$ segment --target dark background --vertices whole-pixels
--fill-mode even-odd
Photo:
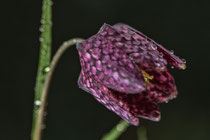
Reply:
[[[179,93],[178,98],[166,104],[161,104],[162,119],[158,123],[140,119],[140,125],[146,127],[149,140],[206,140],[210,138],[210,91],[210,73],[210,4],[208,0],[177,0],[171,1],[167,0],[163,1],[157,0],[150,1],[144,0],[85,0],[56,0],[53,6],[53,40],[52,53],[54,54],[63,41],[76,37],[87,38],[96,33],[104,22],[110,24],[121,22],[125,23],[139,30],[159,43],[165,46],[169,50],[173,49],[176,55],[187,60],[187,69],[184,71],[174,69],[170,72],[174,75]],[[16,0],[11,1],[1,1],[1,19],[1,45],[0,50],[1,54],[0,85],[1,96],[0,125],[0,140],[29,140],[30,136],[33,104],[34,90],[39,54],[39,34],[41,7],[41,0]],[[64,55],[60,61],[55,72],[53,79],[49,97],[46,127],[44,131],[44,140],[98,140],[118,122],[120,118],[93,99],[94,98],[77,87],[77,80],[80,70],[79,58],[75,48],[70,48]],[[120,140],[136,140],[136,133],[137,127],[131,126],[120,138]]]

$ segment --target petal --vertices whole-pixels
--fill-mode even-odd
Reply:
[[[86,77],[82,71],[81,70],[80,76],[78,80],[79,87],[86,91],[87,91],[92,94],[95,99],[101,103],[108,109],[114,112],[129,123],[133,124],[134,125],[138,125],[139,123],[139,122],[138,118],[137,118],[129,112],[125,110],[121,107],[111,98],[110,98],[109,94],[110,90],[104,86],[100,84],[97,84],[93,82],[90,81],[92,81],[87,75]]]
[[[175,82],[173,76],[169,73],[168,69],[166,69],[163,71],[159,71],[148,69],[146,71],[149,75],[153,75],[154,78],[151,81],[150,79],[150,84],[144,92],[142,92],[147,100],[155,102],[166,102],[170,99],[172,99],[176,97],[178,93],[176,87]]]
[[[138,119],[134,116],[138,116],[147,119],[155,121],[159,121],[160,119],[160,112],[159,108],[155,103],[150,101],[146,98],[144,94],[123,94],[113,90],[111,90],[104,86],[100,84],[94,83],[94,81],[88,76],[82,70],[79,77],[78,82],[80,88],[93,95],[95,99],[104,105],[105,105],[105,107],[114,112],[122,118],[128,122],[134,125],[138,125]]]
[[[141,69],[151,68],[152,69],[163,69],[165,68],[167,64],[166,60],[162,58],[162,57],[157,49],[157,46],[152,42],[154,41],[148,41],[144,36],[140,36],[139,34],[132,30],[126,25],[122,24],[117,24],[113,26],[121,35],[124,39],[123,43],[125,47],[124,48],[126,53],[130,55],[128,56],[131,57],[138,65]]]
[[[113,100],[127,111],[128,111],[136,116],[147,119],[154,121],[159,121],[160,119],[160,110],[157,104],[153,102],[148,101],[143,94],[122,94],[116,91],[111,90],[110,95],[109,95]]]
[[[152,102],[144,101],[138,101],[136,104],[132,105],[131,103],[130,108],[131,113],[132,113],[139,117],[147,119],[154,121],[160,121],[161,115],[160,116],[160,111],[159,107],[156,103]]]
[[[182,60],[178,57],[169,51],[165,49],[162,45],[156,43],[156,44],[158,47],[158,51],[162,53],[163,54],[163,58],[165,58],[169,64],[170,65],[176,68],[182,69],[186,69],[186,64],[185,64],[186,62]]]
[[[84,71],[84,73],[88,73],[90,77],[99,83],[107,87],[115,90],[120,92],[129,93],[137,93],[141,92],[145,89],[146,85],[143,77],[139,69],[136,64],[134,64],[127,54],[123,51],[123,46],[118,43],[115,39],[121,35],[108,25],[104,25],[99,32],[99,33],[84,41],[76,45],[78,49],[80,55],[81,65]]]
[[[126,31],[128,32],[132,32],[137,33],[134,35],[138,37],[135,38],[142,38],[142,39],[147,41],[145,42],[151,42],[149,43],[154,45],[152,46],[155,46],[160,53],[161,55],[159,56],[162,56],[170,65],[180,69],[185,69],[186,67],[185,62],[166,49],[161,45],[157,43],[153,40],[145,35],[139,31],[138,31],[135,29],[125,24],[115,24],[114,26],[120,30]]]

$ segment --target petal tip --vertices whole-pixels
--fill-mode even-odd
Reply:
[[[136,117],[133,124],[132,122],[133,125],[138,126],[139,124],[139,119],[137,118]]]
[[[186,68],[186,64],[180,64],[179,67],[183,70],[187,69]]]
[[[156,118],[154,118],[154,121],[159,122],[161,119],[161,115],[160,115]]]
[[[159,122],[161,119],[161,114],[157,115],[159,116],[154,116],[151,118],[149,119],[155,122]],[[156,113],[155,112],[155,114],[156,114]]]

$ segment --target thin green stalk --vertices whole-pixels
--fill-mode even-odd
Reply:
[[[80,42],[84,39],[77,38],[73,38],[75,39],[70,39],[70,40],[63,43],[54,56],[50,65],[49,70],[48,68],[49,72],[47,74],[44,84],[43,89],[41,94],[40,105],[39,109],[37,110],[38,112],[38,116],[36,118],[36,125],[35,123],[36,128],[34,130],[33,140],[41,140],[42,136],[42,127],[44,123],[44,115],[45,113],[47,100],[48,94],[49,89],[51,80],[55,69],[60,58],[67,49],[75,44]]]
[[[40,100],[43,87],[44,83],[49,67],[50,63],[51,51],[51,31],[52,25],[51,16],[51,7],[52,3],[51,0],[43,0],[42,14],[41,23],[42,24],[40,28],[41,33],[40,40],[41,44],[40,45],[40,52],[39,63],[38,67],[36,83],[35,90],[34,106],[33,119],[32,129],[31,134],[31,138],[32,140],[36,140],[35,138],[35,134],[37,118],[39,110]]]
[[[121,120],[119,124],[118,124],[107,134],[101,139],[104,140],[114,140],[118,139],[121,134],[126,130],[129,125],[126,121],[122,120]]]

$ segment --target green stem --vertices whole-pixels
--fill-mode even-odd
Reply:
[[[107,134],[101,139],[104,140],[117,140],[115,139],[119,138],[120,135],[126,130],[129,125],[126,121],[122,120],[121,120],[119,124],[118,124]]]
[[[50,62],[51,52],[51,31],[52,25],[51,16],[51,7],[52,3],[51,0],[43,0],[42,14],[41,23],[42,24],[40,28],[41,33],[40,40],[41,44],[40,45],[40,52],[39,63],[38,67],[36,83],[35,92],[34,104],[33,121],[31,135],[31,139],[34,140],[35,140],[35,131],[37,126],[36,125],[39,108],[41,95],[44,83]]]
[[[49,72],[47,74],[44,84],[43,89],[41,93],[40,106],[37,110],[38,114],[38,116],[36,116],[35,124],[36,128],[34,130],[33,135],[34,133],[32,140],[41,140],[42,136],[42,129],[44,117],[46,105],[47,101],[48,93],[50,85],[51,79],[57,64],[60,58],[65,51],[71,46],[75,45],[75,44],[80,42],[84,39],[77,38],[73,38],[75,39],[70,39],[70,40],[63,43],[54,56],[50,65],[49,70],[48,68]]]

